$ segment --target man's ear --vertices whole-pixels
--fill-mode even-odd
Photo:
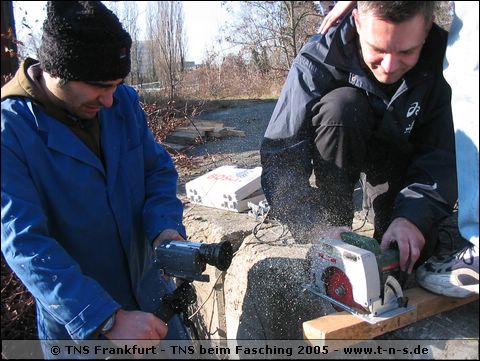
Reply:
[[[357,8],[354,8],[352,12],[352,14],[354,18],[355,24],[357,30],[357,34],[360,31],[361,27],[361,22],[360,15]]]

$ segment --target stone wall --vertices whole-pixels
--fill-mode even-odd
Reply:
[[[269,223],[261,224],[250,215],[186,204],[184,222],[190,240],[195,242],[216,243],[226,239],[231,242],[235,251],[231,266],[225,274],[208,265],[206,273],[210,275],[210,282],[194,282],[197,293],[197,307],[205,303],[200,310],[193,318],[200,337],[206,339],[302,339],[302,322],[332,312],[331,306],[308,293],[303,291],[302,285],[309,281],[309,275],[305,258],[310,245],[296,244],[282,226]]]

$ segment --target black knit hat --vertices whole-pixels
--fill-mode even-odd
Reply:
[[[42,44],[39,50],[39,59],[42,69],[51,75],[66,80],[97,81],[104,81],[125,78],[130,71],[130,57],[131,37],[123,28],[117,17],[99,1],[50,1],[47,5],[47,17],[43,26]]]

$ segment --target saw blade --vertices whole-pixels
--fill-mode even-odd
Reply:
[[[369,312],[364,307],[354,301],[353,295],[353,291],[352,286],[348,278],[344,272],[340,269],[336,267],[328,267],[323,274],[322,279],[325,285],[325,291],[326,295],[333,299],[350,308],[357,310],[361,313]],[[341,308],[333,304],[332,304],[334,308],[338,311],[344,311]]]

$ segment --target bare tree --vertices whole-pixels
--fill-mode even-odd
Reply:
[[[107,2],[107,7],[116,14],[125,30],[129,33],[132,39],[131,56],[131,71],[125,81],[131,84],[136,84],[141,83],[141,76],[140,72],[141,66],[141,59],[139,49],[139,12],[137,2],[133,1],[126,1],[122,2],[114,1]]]
[[[435,14],[435,22],[446,31],[449,31],[451,23],[453,19],[453,1],[436,1]]]
[[[263,71],[267,68],[286,70],[290,68],[293,59],[297,56],[298,52],[310,36],[314,35],[321,21],[322,13],[317,2],[307,1],[246,1],[241,3],[241,10],[238,16],[240,21],[232,26],[227,30],[230,35],[226,38],[229,42],[246,48],[252,56],[252,60],[258,64],[259,68]]]
[[[15,30],[15,22],[12,1],[2,1],[1,6],[2,11],[1,14],[1,83],[2,87],[6,81],[15,73],[18,68],[17,48]]]
[[[123,6],[123,13],[122,22],[129,33],[132,39],[131,58],[132,64],[131,68],[131,72],[129,76],[129,80],[131,84],[137,84],[142,82],[140,70],[141,68],[141,58],[138,45],[139,43],[139,13],[138,9],[137,2],[133,1],[126,1],[122,2]]]
[[[28,3],[15,2],[15,11],[17,20],[21,18],[18,24],[16,24],[16,28],[18,39],[22,42],[18,48],[18,58],[22,60],[28,57],[38,59],[38,51],[41,45],[42,29],[41,23],[43,20],[37,19],[33,21],[30,16],[32,12],[36,12],[30,8]],[[46,5],[41,6],[46,14]]]
[[[177,84],[180,78],[180,73],[184,70],[185,56],[185,41],[184,18],[183,7],[181,1],[157,1],[148,3],[149,22],[147,20],[147,25],[151,43],[151,48],[155,66],[155,70],[160,82],[168,89],[168,95],[171,100],[175,97]]]
[[[155,44],[157,35],[156,28],[156,16],[153,11],[153,6],[149,3],[146,18],[147,35],[147,39],[144,43],[145,53],[149,54],[143,59],[144,63],[144,67],[146,71],[147,82],[159,81],[156,72],[154,61],[156,50]]]

